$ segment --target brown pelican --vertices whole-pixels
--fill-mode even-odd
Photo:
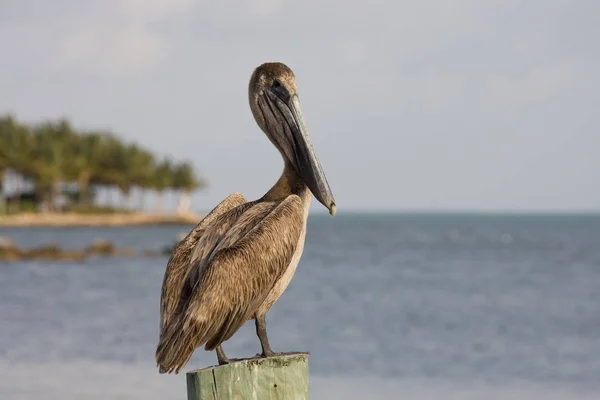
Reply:
[[[335,216],[336,208],[333,195],[312,145],[300,107],[295,76],[291,69],[282,63],[265,63],[254,70],[249,83],[249,103],[256,122],[281,154],[284,161],[284,170],[277,182],[260,199],[248,202],[239,192],[232,194],[215,207],[174,249],[166,268],[162,289],[160,337],[156,352],[156,360],[161,373],[179,372],[187,363],[195,350],[203,345],[206,351],[216,350],[219,365],[230,363],[221,346],[247,321],[254,318],[263,358],[274,355],[267,338],[265,315],[289,284],[303,251],[311,194]]]

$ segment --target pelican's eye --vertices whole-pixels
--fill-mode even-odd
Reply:
[[[269,90],[276,95],[279,99],[285,103],[288,103],[291,97],[289,92],[287,88],[283,85],[281,81],[277,79],[274,79],[271,86]]]

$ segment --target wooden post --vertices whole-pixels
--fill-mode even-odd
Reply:
[[[247,399],[266,400],[309,400],[308,371],[308,353],[285,353],[279,356],[266,358],[254,358],[238,360],[233,360],[230,364],[205,368],[188,372],[186,375],[187,379],[187,400],[243,400]]]

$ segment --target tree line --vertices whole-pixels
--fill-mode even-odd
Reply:
[[[33,186],[36,202],[43,205],[45,209],[55,209],[55,198],[63,192],[66,186],[75,187],[75,203],[81,206],[92,206],[94,189],[105,188],[119,190],[125,200],[129,199],[133,188],[141,189],[144,193],[152,191],[158,194],[160,203],[163,195],[167,190],[177,191],[181,196],[180,204],[189,204],[189,195],[194,191],[205,187],[205,181],[197,176],[190,162],[175,162],[168,158],[160,158],[146,149],[135,143],[127,143],[109,131],[78,131],[65,119],[54,120],[31,124],[21,122],[11,115],[0,116],[0,182],[4,182],[5,174],[10,171],[12,176],[17,178],[15,183],[18,193],[25,182]],[[3,188],[2,197],[6,196]]]

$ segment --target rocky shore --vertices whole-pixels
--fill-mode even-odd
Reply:
[[[75,262],[84,260],[91,257],[130,257],[143,256],[147,257],[160,256],[169,256],[175,244],[184,237],[180,234],[172,246],[168,246],[162,249],[151,249],[138,252],[134,249],[130,248],[119,249],[110,241],[103,239],[97,239],[85,248],[81,250],[66,250],[62,249],[56,244],[50,244],[30,249],[24,249],[17,246],[8,238],[4,237],[0,237],[0,262],[16,262],[28,260],[33,260],[53,262],[62,261],[71,261]]]
[[[171,224],[179,224],[184,225],[197,224],[203,216],[195,213],[163,214],[151,214],[134,212],[134,213],[96,214],[60,213],[25,213],[13,215],[6,215],[0,216],[0,227],[62,227],[85,226],[95,227],[98,226],[123,226],[146,225]]]

